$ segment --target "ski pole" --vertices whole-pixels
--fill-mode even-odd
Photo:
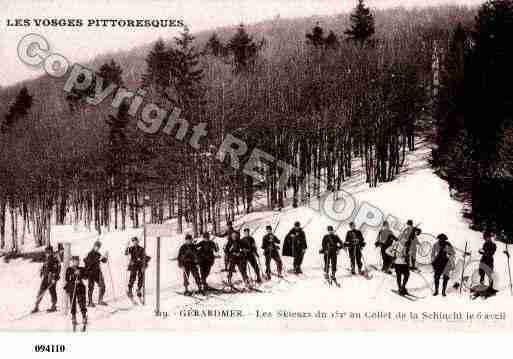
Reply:
[[[253,278],[251,274],[252,268],[251,264],[247,262],[247,271],[248,281],[250,281],[250,285],[252,286],[254,282]],[[256,273],[255,274],[256,276]]]
[[[78,284],[78,280],[75,280],[74,288],[71,301],[70,305],[70,309],[69,313],[70,313],[73,306],[74,301],[75,301],[77,285]]]
[[[186,289],[187,292],[188,290],[188,288],[190,284],[190,278],[188,273],[186,269],[185,268],[185,267],[182,268],[183,272],[183,278],[185,278],[187,286]]]
[[[112,274],[112,272],[110,264],[110,260],[108,259],[107,261],[107,265],[110,278],[111,282],[112,291],[113,295],[113,301],[117,300],[116,299],[115,289],[114,280]],[[108,258],[108,254],[107,253],[107,258]]]
[[[254,229],[250,231],[250,235],[253,235],[261,226],[261,224],[257,225]]]
[[[243,221],[243,222],[239,228],[238,232],[239,231],[240,233],[241,229],[243,229],[243,228],[246,223],[246,221]]]
[[[274,228],[272,233],[274,234],[276,231],[279,225],[281,220],[281,216],[279,215],[278,214],[278,219],[276,224]]]
[[[353,259],[354,267],[358,266],[357,265],[356,247],[356,245],[353,245]],[[353,265],[352,268],[353,270]],[[354,269],[356,269],[355,267]]]
[[[313,215],[306,223],[302,228],[304,230],[313,220]]]
[[[256,255],[258,265],[261,277],[263,277],[263,275],[261,263],[259,255]]]
[[[253,278],[257,277],[255,278],[258,278],[258,274],[254,268],[252,267],[251,262],[250,264],[248,260],[247,264],[248,262],[248,267],[250,267],[253,272],[255,277],[254,277],[252,277],[252,282],[254,283],[252,283],[253,285],[256,281],[257,280]],[[250,255],[256,256],[256,253],[250,253]]]
[[[460,291],[459,289],[460,294],[462,294],[462,290],[464,277],[466,257],[467,254],[468,242],[466,242],[465,245],[464,253],[463,258],[463,264],[461,278],[460,287]]]
[[[510,264],[510,257],[508,249],[508,244],[505,244],[505,253],[507,257],[508,269],[509,278],[510,286],[510,292],[513,297],[513,289],[512,280]]]
[[[382,250],[382,249],[386,242],[382,242],[380,241],[381,233],[381,229],[378,233],[377,241],[375,241],[380,243],[380,246],[376,247],[376,256],[377,270],[380,266],[383,270],[385,264],[383,259]],[[388,241],[388,238],[385,240]]]
[[[363,266],[364,274],[365,272],[368,276],[368,268],[366,264],[365,258],[364,257],[362,252],[361,255],[361,259]],[[360,250],[361,252],[361,249]]]
[[[334,233],[337,234],[338,230],[341,228],[342,224],[342,223],[341,221],[335,230]],[[347,251],[346,247],[344,243],[345,242],[342,242],[342,246],[339,248],[339,252],[341,248],[342,249],[345,251]],[[338,256],[338,251],[337,254]],[[347,252],[346,253],[347,255]]]
[[[323,253],[319,253],[321,258],[321,267],[323,270],[325,279],[327,282],[330,287],[332,285],[331,280],[328,273],[329,271],[329,256],[326,254],[328,253],[321,252]]]
[[[129,253],[130,241],[127,241],[127,243],[125,251],[125,255],[127,259],[126,270],[124,274],[123,283],[124,281],[125,287],[127,290],[130,278],[129,270],[130,266],[131,259]]]
[[[49,286],[46,288],[37,295],[35,303],[39,303],[46,292],[51,286]]]

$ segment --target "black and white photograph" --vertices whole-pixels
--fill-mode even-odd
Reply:
[[[0,332],[57,333],[78,337],[96,333],[123,332],[237,333],[246,332],[322,332],[511,333],[513,329],[513,293],[511,265],[513,233],[513,0],[259,0],[128,1],[0,0],[0,74]],[[40,352],[60,350],[41,346]]]

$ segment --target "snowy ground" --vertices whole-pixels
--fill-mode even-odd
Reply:
[[[315,205],[295,209],[286,208],[281,212],[261,211],[239,218],[235,226],[244,224],[254,230],[254,236],[260,244],[265,225],[280,222],[276,234],[281,240],[296,220],[306,223],[311,220],[305,229],[309,246],[303,267],[304,275],[298,277],[287,272],[292,267],[291,259],[284,258],[286,273],[285,281],[274,278],[260,287],[262,293],[223,294],[200,301],[180,295],[182,278],[175,259],[183,235],[163,240],[161,310],[168,316],[157,318],[154,313],[155,297],[155,240],[148,238],[148,252],[153,258],[147,273],[147,305],[133,307],[124,294],[127,281],[126,258],[123,254],[128,239],[134,235],[141,236],[141,230],[108,233],[102,237],[104,250],[110,253],[110,268],[103,264],[103,272],[106,279],[108,307],[90,309],[90,330],[226,330],[253,329],[262,330],[304,329],[320,330],[337,329],[418,329],[469,330],[480,328],[495,330],[503,328],[512,329],[511,298],[507,282],[507,269],[505,257],[502,253],[503,245],[498,243],[496,258],[497,287],[501,290],[497,296],[486,300],[470,300],[468,291],[450,290],[447,298],[431,296],[432,275],[430,265],[421,265],[422,274],[413,273],[408,286],[420,299],[413,303],[391,292],[395,287],[395,278],[371,269],[381,265],[378,253],[374,246],[376,231],[370,228],[365,231],[367,245],[364,250],[365,262],[373,279],[348,276],[349,260],[345,252],[340,252],[338,278],[341,288],[327,286],[323,279],[321,260],[318,250],[327,225],[336,224],[328,217],[312,209]],[[450,198],[448,185],[437,177],[428,166],[429,148],[423,144],[408,157],[404,172],[397,180],[370,190],[359,174],[345,184],[344,190],[349,192],[360,202],[365,201],[379,208],[387,215],[393,215],[403,222],[411,218],[427,233],[421,237],[427,248],[433,237],[442,232],[447,234],[451,243],[461,251],[468,241],[473,260],[478,260],[477,250],[481,247],[481,234],[470,230],[461,215],[462,204]],[[63,311],[51,314],[44,313],[19,319],[31,309],[39,284],[38,272],[40,264],[19,260],[0,264],[0,286],[2,297],[0,304],[0,330],[66,331],[71,329],[70,318]],[[90,233],[69,231],[59,234],[64,238],[73,240],[73,254],[84,257],[95,239]],[[242,318],[201,317],[185,315],[202,309],[242,311]],[[434,319],[433,312],[474,314],[474,320]],[[210,283],[219,288],[226,274],[219,271],[223,266],[223,259],[216,260]],[[339,229],[342,239],[349,226],[345,222]],[[256,312],[270,312],[271,318],[257,317]],[[296,317],[279,317],[285,312],[296,312]],[[297,318],[298,313],[311,313],[311,318]],[[40,308],[45,309],[50,303],[46,296]],[[474,262],[465,272],[469,276],[476,266]],[[315,317],[318,311],[326,312],[326,318]],[[459,268],[449,286],[462,274]],[[410,312],[416,313],[420,318],[412,320]],[[495,319],[486,317],[485,313],[497,315]],[[217,239],[222,248],[224,239]],[[65,302],[60,295],[59,305]],[[405,318],[400,317],[400,313],[405,313]]]

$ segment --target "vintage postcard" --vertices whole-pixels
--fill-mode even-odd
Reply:
[[[131,1],[2,0],[0,51],[0,330],[6,332],[71,332],[140,331],[208,332],[233,331],[411,331],[511,332],[513,328],[513,291],[510,265],[513,239],[513,76],[513,0],[392,0],[169,0]]]

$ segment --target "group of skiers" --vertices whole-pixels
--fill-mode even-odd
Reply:
[[[262,276],[260,257],[255,239],[251,235],[249,228],[244,228],[242,236],[229,220],[226,231],[221,235],[227,237],[224,249],[224,269],[227,273],[226,285],[233,287],[232,278],[237,269],[246,287],[252,287],[248,270],[252,270],[256,283],[262,283],[263,279],[270,280],[272,275],[271,262],[275,262],[277,270],[276,276],[283,278],[283,264],[280,254],[280,241],[274,233],[272,226],[268,225],[261,246],[265,259],[265,270]],[[106,289],[101,264],[109,262],[108,253],[100,254],[102,243],[97,240],[83,261],[85,266],[80,266],[80,257],[71,256],[70,266],[66,269],[64,288],[69,297],[70,309],[73,323],[76,323],[77,303],[82,314],[83,322],[87,323],[87,307],[95,307],[93,296],[95,283],[99,289],[97,305],[108,305],[104,300]],[[375,246],[380,248],[382,263],[382,271],[387,274],[392,274],[391,269],[395,269],[395,274],[399,295],[409,295],[407,285],[411,270],[417,270],[416,265],[417,247],[421,230],[408,219],[406,227],[397,238],[386,221],[378,233]],[[191,235],[187,234],[178,254],[178,263],[183,272],[185,295],[193,294],[189,289],[192,276],[199,291],[203,293],[211,289],[207,281],[220,249],[207,231],[199,242],[195,243]],[[332,225],[327,227],[327,233],[322,239],[320,253],[323,259],[325,279],[336,284],[337,260],[340,250],[346,250],[350,260],[352,274],[366,275],[362,252],[366,244],[363,233],[352,222],[343,242]],[[455,250],[444,233],[438,235],[431,252],[431,261],[434,272],[434,296],[439,294],[440,280],[442,280],[442,295],[445,297],[450,273],[454,268]],[[54,252],[52,247],[48,246],[45,251],[45,261],[40,271],[41,283],[32,313],[38,312],[40,303],[46,291],[50,292],[51,306],[47,312],[57,311],[57,298],[56,285],[60,278],[62,255],[61,251]],[[133,300],[133,288],[137,280],[137,296],[141,298],[143,293],[145,270],[150,259],[146,254],[137,237],[133,237],[123,253],[129,258],[127,269],[129,273],[127,296]],[[293,227],[284,238],[282,256],[293,257],[293,273],[301,275],[303,259],[308,246],[305,233],[299,222],[295,222]],[[493,288],[494,255],[497,248],[489,232],[485,232],[483,248],[478,252],[482,255],[479,268],[480,283],[484,284],[485,277],[488,276],[488,287]],[[88,280],[87,290],[83,280]]]
[[[398,291],[399,295],[410,295],[406,287],[409,279],[411,270],[418,270],[416,267],[417,247],[419,243],[418,237],[421,233],[420,228],[414,226],[412,220],[408,220],[406,228],[397,239],[390,229],[389,224],[385,221],[381,230],[379,231],[376,246],[381,248],[382,264],[383,262],[382,271],[391,275],[390,267],[395,268]],[[432,247],[431,252],[431,264],[433,268],[434,282],[434,287],[433,296],[438,296],[440,287],[440,279],[442,279],[442,296],[446,296],[448,283],[450,278],[450,274],[455,268],[455,257],[456,253],[446,234],[442,233],[437,236],[437,240]],[[479,267],[480,284],[484,285],[485,277],[488,277],[488,288],[493,289],[493,279],[494,261],[493,257],[497,248],[496,244],[492,240],[492,236],[490,232],[485,232],[483,248],[479,252],[481,256]],[[471,254],[465,251],[463,254],[465,257]]]
[[[399,295],[409,295],[407,285],[411,271],[419,271],[416,265],[417,251],[421,229],[413,224],[413,220],[408,220],[406,226],[396,238],[387,221],[383,222],[382,227],[378,233],[375,245],[380,251],[382,262],[382,272],[391,275],[394,268]],[[363,234],[356,227],[355,223],[351,222],[344,241],[341,240],[332,225],[327,227],[327,234],[323,237],[319,253],[323,256],[325,279],[330,283],[336,283],[337,260],[340,250],[346,250],[350,260],[352,275],[366,275],[367,270],[364,265],[362,251],[366,244]],[[250,286],[248,268],[253,270],[257,283],[262,283],[261,268],[257,246],[255,240],[250,234],[250,229],[244,228],[242,237],[233,227],[232,223],[228,222],[226,232],[222,235],[227,237],[224,253],[225,272],[227,270],[227,285],[232,286],[232,277],[237,268],[246,286]],[[184,277],[185,291],[189,294],[189,274],[199,272],[194,266],[199,265],[202,275],[195,277],[198,288],[201,292],[209,289],[207,278],[219,249],[205,232],[203,241],[196,245],[189,234],[186,238],[187,243],[180,249],[179,260],[180,266],[184,268]],[[446,296],[450,273],[455,269],[455,251],[446,234],[440,233],[431,250],[431,260],[434,276],[434,296],[439,295],[440,280],[442,280],[442,296]],[[282,255],[293,257],[293,273],[302,274],[301,268],[305,252],[308,248],[305,233],[297,221],[284,239]],[[266,226],[266,233],[262,239],[262,248],[265,258],[265,279],[271,279],[271,260],[276,262],[278,277],[282,277],[283,265],[280,255],[280,241],[275,235],[271,226]],[[485,276],[488,276],[488,287],[493,288],[493,258],[496,248],[489,232],[485,232],[483,249],[478,252],[482,255],[479,267],[480,283],[484,284]]]
[[[244,228],[242,236],[239,232],[233,228],[232,222],[228,221],[226,230],[221,236],[228,238],[224,247],[224,270],[227,274],[226,286],[233,287],[232,278],[237,269],[247,287],[251,287],[248,270],[252,270],[257,284],[262,283],[260,257],[255,239],[251,236],[249,228]],[[191,235],[186,235],[184,244],[180,248],[178,256],[179,266],[183,269],[185,294],[192,294],[189,289],[191,273],[195,281],[199,292],[203,293],[210,289],[207,278],[213,265],[219,249],[215,242],[210,238],[208,233],[204,233],[203,238],[199,243],[195,244]],[[360,274],[365,275],[362,252],[366,244],[362,232],[356,228],[355,223],[351,222],[344,243],[338,236],[332,225],[327,227],[328,234],[323,237],[319,253],[323,256],[325,277],[330,282],[336,282],[337,259],[340,249],[347,250],[351,265],[351,271],[353,275]],[[302,268],[303,258],[308,247],[305,233],[299,222],[295,222],[293,227],[284,238],[282,256],[293,257],[293,273],[299,275],[303,273]],[[278,277],[283,277],[283,264],[280,254],[280,241],[274,233],[272,226],[268,225],[261,245],[265,259],[265,280],[271,280],[271,261],[276,263]],[[394,255],[389,255],[385,250],[392,245],[393,235],[386,223],[378,236],[377,246],[381,244],[384,261],[384,270],[388,272],[391,265],[395,262],[397,271],[402,273],[400,261],[391,259]]]
[[[224,269],[227,273],[227,285],[232,286],[232,276],[237,269],[246,285],[250,286],[248,271],[248,264],[255,274],[257,283],[262,283],[261,264],[255,239],[251,236],[249,228],[243,229],[243,237],[238,231],[234,229],[232,223],[228,222],[226,231],[222,236],[228,237],[224,249]],[[204,232],[201,242],[194,243],[191,234],[186,235],[185,242],[179,249],[178,258],[179,267],[183,269],[185,294],[189,294],[190,276],[192,275],[200,292],[204,292],[212,288],[208,285],[207,280],[219,251],[219,247],[211,238],[208,232]],[[273,234],[272,226],[266,226],[266,233],[263,238],[262,247],[265,258],[265,279],[271,279],[271,261],[276,261],[278,276],[282,276],[282,263],[279,251],[280,240]],[[306,243],[304,233],[297,224],[299,230],[293,233],[302,233],[304,240],[294,238],[294,252],[299,254],[294,266],[299,274],[301,270],[302,255],[304,251],[298,251],[301,246],[297,243]]]
[[[84,266],[80,266],[80,256],[72,256],[64,277],[64,289],[69,297],[70,311],[73,325],[76,324],[77,303],[81,313],[84,325],[87,323],[87,307],[96,307],[93,299],[94,288],[96,283],[99,291],[97,305],[109,305],[103,300],[106,290],[104,277],[101,268],[101,263],[108,263],[108,253],[100,254],[102,243],[96,240],[91,250],[83,260]],[[51,245],[45,248],[45,261],[40,271],[41,283],[32,313],[39,313],[39,305],[46,291],[50,293],[52,305],[46,312],[57,312],[57,293],[56,288],[60,277],[63,252],[61,247],[56,253]],[[129,258],[128,271],[130,272],[127,293],[128,297],[133,298],[132,289],[136,279],[138,279],[137,293],[138,297],[142,297],[142,289],[144,281],[144,271],[150,258],[145,254],[144,248],[139,245],[138,237],[134,237],[131,241],[133,246],[127,246],[125,253]],[[87,290],[83,280],[87,280]]]

